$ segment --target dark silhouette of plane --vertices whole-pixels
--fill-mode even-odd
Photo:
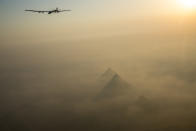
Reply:
[[[70,10],[59,10],[57,7],[55,10],[47,11],[33,10],[24,10],[26,11],[40,13],[49,13],[47,14],[58,13],[68,11],[72,11]]]

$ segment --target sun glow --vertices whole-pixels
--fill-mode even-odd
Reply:
[[[179,0],[182,6],[185,8],[191,9],[196,8],[196,0]]]

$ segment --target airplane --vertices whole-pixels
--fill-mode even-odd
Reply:
[[[47,11],[33,10],[24,10],[26,11],[38,13],[49,13],[47,14],[58,13],[68,11],[72,11],[70,10],[59,10],[57,7],[55,10]]]

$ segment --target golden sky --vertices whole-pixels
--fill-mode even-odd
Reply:
[[[111,37],[117,35],[122,35],[144,33],[150,34],[155,33],[178,33],[188,27],[192,28],[192,26],[195,27],[195,23],[196,5],[194,1],[190,0],[106,0],[71,0],[61,0],[57,1],[47,0],[39,1],[37,0],[33,1],[27,0],[29,1],[19,0],[8,1],[2,0],[4,1],[0,1],[1,8],[2,10],[0,14],[2,19],[1,20],[1,28],[4,32],[1,32],[2,41],[7,42],[32,42],[53,41],[74,40],[83,38],[100,37]],[[24,12],[24,9],[51,10],[57,7],[64,9],[72,9],[72,12],[67,13],[55,14],[51,15],[35,14],[27,12]]]

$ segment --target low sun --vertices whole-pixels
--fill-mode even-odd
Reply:
[[[183,5],[185,9],[186,8],[191,9],[196,8],[196,0],[179,0],[182,5],[182,7]]]

